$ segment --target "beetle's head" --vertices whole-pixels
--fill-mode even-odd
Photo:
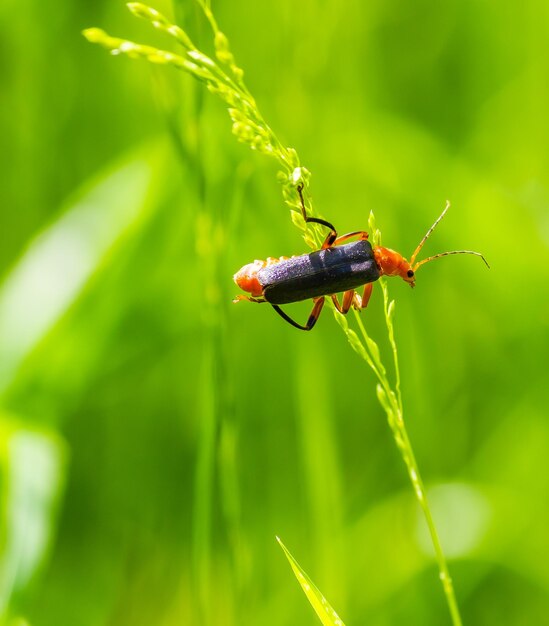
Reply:
[[[374,249],[375,258],[382,275],[389,276],[399,276],[413,288],[415,285],[415,272],[410,263],[399,253],[393,250],[379,246]]]
[[[410,261],[408,261],[398,253],[390,249],[379,247],[375,248],[374,252],[378,266],[382,274],[389,276],[399,276],[413,288],[415,285],[415,276],[418,268],[422,265],[441,257],[456,254],[472,254],[480,257],[489,268],[489,266],[484,256],[480,253],[468,250],[463,250],[449,251],[437,254],[417,262],[416,259],[424,244],[435,228],[445,215],[451,205],[447,202],[445,209],[439,217],[427,232],[412,255]]]

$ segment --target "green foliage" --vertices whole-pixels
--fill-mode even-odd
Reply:
[[[171,624],[287,626],[317,621],[291,579],[272,536],[282,535],[348,624],[449,624],[448,610],[438,586],[432,541],[375,394],[377,383],[392,414],[391,399],[375,373],[342,341],[340,327],[324,314],[313,333],[296,332],[263,307],[230,305],[235,292],[231,273],[253,259],[305,251],[289,221],[272,173],[278,168],[290,202],[297,203],[290,169],[235,142],[222,104],[184,71],[100,53],[78,34],[88,25],[99,25],[198,65],[175,39],[145,20],[131,20],[122,4],[101,0],[91,3],[0,2],[2,54],[0,124],[3,146],[0,227],[1,592],[7,623],[58,626]],[[493,271],[464,256],[445,259],[422,269],[415,291],[393,281],[388,304],[378,286],[360,320],[377,345],[391,391],[399,396],[385,314],[396,300],[394,324],[407,429],[426,479],[425,490],[451,568],[464,624],[544,624],[549,610],[549,579],[546,565],[549,474],[547,466],[549,396],[544,365],[549,348],[546,316],[549,174],[547,163],[549,87],[545,79],[549,37],[546,3],[422,3],[341,1],[211,2],[257,104],[283,146],[294,145],[314,176],[305,200],[344,232],[365,227],[373,208],[387,246],[409,254],[449,197],[453,208],[428,243],[430,253],[468,247],[484,251]],[[159,0],[156,6],[235,82],[231,68],[217,58],[202,7],[188,0]],[[370,346],[352,314],[346,320],[367,355]],[[290,312],[301,320],[310,308],[296,304]]]

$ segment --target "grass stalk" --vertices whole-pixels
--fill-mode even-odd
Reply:
[[[131,3],[127,6],[133,14],[150,22],[152,26],[172,38],[182,48],[181,55],[113,37],[96,28],[85,30],[83,35],[91,42],[100,44],[114,54],[144,59],[155,64],[171,65],[192,75],[226,103],[232,123],[232,130],[238,141],[248,144],[250,148],[276,159],[281,169],[278,175],[284,200],[290,208],[292,222],[302,231],[305,242],[313,249],[318,248],[323,239],[322,228],[315,224],[307,226],[302,217],[296,187],[302,183],[307,213],[315,215],[308,191],[310,173],[301,165],[296,150],[283,146],[262,116],[253,97],[244,82],[244,72],[236,63],[227,38],[219,29],[208,2],[197,0],[213,32],[216,61],[198,49],[184,30],[173,24],[156,10],[139,3]],[[330,301],[336,319],[352,347],[372,370],[378,382],[376,387],[377,397],[386,414],[396,444],[407,468],[409,477],[429,530],[444,592],[451,616],[453,626],[461,626],[462,622],[452,582],[410,440],[404,422],[397,346],[394,334],[393,318],[395,307],[394,299],[390,302],[386,283],[383,277],[380,281],[383,294],[383,304],[389,344],[393,355],[394,383],[391,384],[377,344],[368,333],[357,310],[354,315],[360,335],[350,328],[347,318],[336,311]],[[379,245],[380,236],[371,213],[369,224],[371,239]]]
[[[390,300],[386,279],[381,277],[380,282],[383,295],[383,308],[389,343],[393,357],[393,363],[395,382],[393,387],[387,375],[387,370],[382,361],[379,349],[376,343],[369,335],[364,325],[359,311],[354,310],[355,319],[361,335],[362,342],[349,326],[346,318],[334,309],[334,314],[353,348],[372,370],[378,380],[376,391],[378,400],[385,412],[396,444],[405,464],[416,498],[421,509],[431,538],[443,590],[451,617],[453,626],[461,626],[462,622],[458,604],[449,570],[430,507],[423,482],[404,420],[400,381],[400,373],[397,344],[395,338],[393,320],[395,309],[395,300]],[[370,213],[369,228],[374,245],[380,245],[381,235],[375,224],[374,216]]]
[[[211,392],[214,348],[211,342],[204,352],[204,360],[202,365],[200,397],[201,405],[201,413],[199,441],[195,474],[192,521],[193,534],[192,541],[192,555],[193,577],[195,585],[195,604],[194,611],[199,622],[207,626],[212,623],[211,610],[211,599],[213,591],[211,576],[211,539],[213,496],[215,473],[215,447],[217,426],[216,401]]]

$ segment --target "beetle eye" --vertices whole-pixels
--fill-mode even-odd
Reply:
[[[414,276],[414,274],[413,270],[410,269],[409,271],[408,269],[407,276],[410,278]]]

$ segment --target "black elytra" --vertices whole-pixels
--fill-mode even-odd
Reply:
[[[377,266],[371,244],[366,239],[350,243],[327,248],[285,260],[259,270],[257,274],[258,279],[263,288],[263,295],[266,301],[272,304],[285,304],[347,291],[378,280],[380,272]]]

